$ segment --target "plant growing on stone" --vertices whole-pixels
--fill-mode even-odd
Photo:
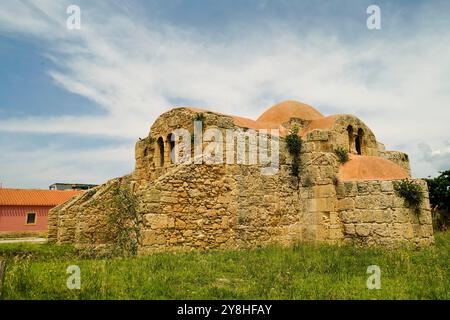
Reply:
[[[335,149],[334,152],[338,158],[339,162],[342,164],[346,163],[349,159],[348,151],[341,147],[339,147]]]
[[[400,181],[394,182],[394,189],[397,195],[405,200],[406,204],[411,208],[413,208],[416,214],[420,214],[420,206],[422,205],[424,197],[423,196],[422,189],[420,185],[409,180],[402,180]]]
[[[293,159],[291,167],[291,171],[292,175],[298,177],[300,169],[300,157],[302,142],[300,136],[298,135],[299,129],[298,125],[294,125],[291,130],[289,134],[287,135],[285,140],[288,152],[292,155]]]
[[[194,120],[197,121],[201,121],[203,123],[205,120],[205,115],[202,113],[197,113],[195,116]]]
[[[340,180],[338,176],[337,175],[333,175],[332,180],[334,185],[337,186],[340,182]]]
[[[194,117],[193,127],[195,128],[195,123],[196,121],[200,121],[202,126],[202,131],[204,131],[204,123],[206,118],[204,114],[202,113],[196,113]],[[193,131],[191,134],[191,145],[193,145],[195,140],[195,134]],[[193,130],[195,130],[194,128]]]
[[[312,187],[314,184],[314,182],[310,175],[306,175],[303,179],[302,184],[305,187]]]
[[[138,210],[138,203],[136,198],[128,187],[121,186],[118,184],[112,189],[112,197],[110,201],[110,210],[108,214],[108,229],[109,239],[112,245],[112,254],[119,256],[132,256],[137,254],[138,247],[141,243],[141,232],[142,216]]]

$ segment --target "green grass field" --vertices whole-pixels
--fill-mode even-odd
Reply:
[[[135,258],[103,260],[79,259],[74,248],[48,245],[0,245],[0,256],[8,260],[1,299],[450,299],[450,232],[436,234],[436,243],[434,247],[418,250],[404,248],[392,250],[380,248],[361,248],[349,246],[299,244],[289,248],[275,247],[237,251],[213,251],[204,253],[196,252],[172,254],[164,253]],[[78,265],[81,269],[81,290],[68,290],[66,284],[67,277],[66,270],[69,265]],[[378,265],[381,269],[381,290],[369,290],[366,286],[368,265]]]

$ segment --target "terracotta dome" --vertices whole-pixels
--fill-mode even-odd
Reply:
[[[340,167],[339,172],[339,178],[343,181],[381,180],[386,180],[405,179],[409,177],[409,175],[406,170],[389,160],[382,158],[371,156],[350,155],[350,160]]]
[[[280,125],[290,120],[290,118],[299,118],[305,120],[313,120],[323,118],[322,114],[314,108],[306,104],[301,103],[296,101],[289,100],[277,104],[271,107],[262,114],[257,120],[259,122],[271,123]]]

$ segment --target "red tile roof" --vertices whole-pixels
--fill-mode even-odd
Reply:
[[[20,205],[47,206],[55,206],[65,202],[75,196],[83,193],[85,191],[73,190],[62,191],[50,190],[43,190],[21,189],[4,189],[0,188],[0,205]]]

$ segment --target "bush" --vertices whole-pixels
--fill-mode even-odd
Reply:
[[[298,135],[299,130],[297,126],[294,126],[291,131],[286,137],[286,144],[288,151],[291,155],[299,155],[301,151],[301,143],[302,145],[301,139]]]
[[[408,180],[401,180],[403,181],[398,181],[394,183],[394,188],[397,195],[403,198],[408,206],[414,209],[416,213],[420,213],[420,207],[423,202],[423,197],[422,188],[416,183],[412,181]]]
[[[113,246],[112,249],[112,254],[118,256],[133,256],[137,254],[138,247],[141,243],[141,232],[142,218],[140,213],[138,210],[138,203],[136,198],[128,187],[117,185],[113,190],[113,194],[110,205],[111,209],[108,215],[109,239]]]
[[[425,179],[427,183],[429,191],[430,204],[432,208],[433,216],[433,225],[436,230],[446,230],[450,224],[450,169],[441,173],[438,177]]]
[[[291,132],[287,135],[285,140],[286,142],[286,146],[289,153],[293,156],[293,160],[291,168],[291,171],[292,175],[298,177],[300,169],[300,156],[302,143],[301,138],[298,134],[299,130],[298,126],[294,125],[291,130]]]
[[[348,151],[343,148],[339,147],[334,150],[334,151],[336,155],[337,156],[340,163],[342,164],[346,163],[349,159]]]
[[[197,113],[194,118],[194,121],[199,121],[203,123],[205,120],[205,115],[202,113]]]

